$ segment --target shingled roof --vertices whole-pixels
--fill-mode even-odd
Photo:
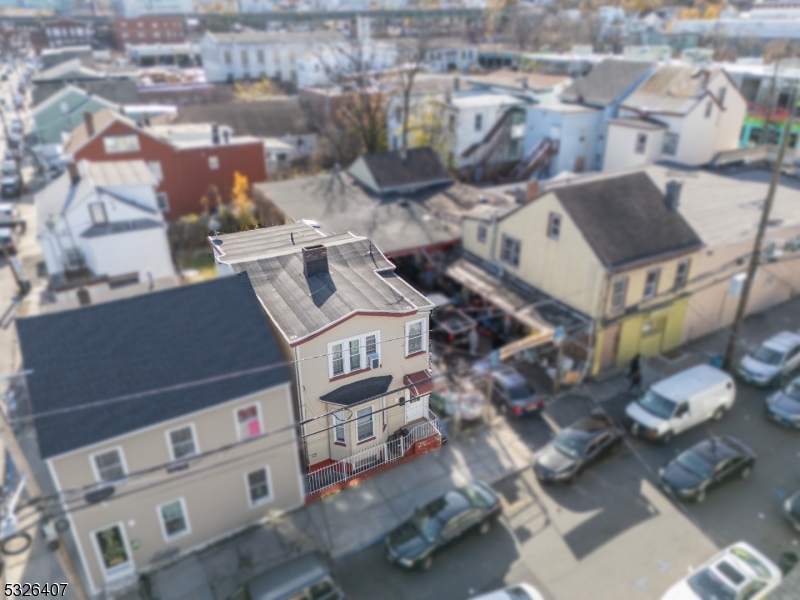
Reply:
[[[259,369],[283,361],[276,339],[244,274],[91,306],[16,321],[25,370],[29,368],[28,385],[33,413],[42,415],[33,420],[42,457],[48,458],[260,391],[290,381],[286,367]],[[111,402],[101,402],[159,389],[152,394]],[[200,381],[204,383],[183,389],[174,386]]]
[[[552,190],[603,264],[611,269],[623,267],[628,264],[667,254],[687,252],[702,246],[702,241],[679,212],[668,209],[661,191],[644,171],[558,187]]]
[[[219,104],[211,104],[181,107],[175,123],[217,123],[231,127],[236,134],[245,134],[257,137],[282,137],[288,135],[301,135],[313,132],[313,128],[297,98],[277,98],[255,102],[242,102]]]
[[[434,150],[428,146],[403,150],[398,150],[364,154],[351,165],[349,172],[364,185],[379,193],[388,193],[402,191],[411,191],[439,184],[450,183],[452,179]]]
[[[586,75],[575,80],[563,93],[561,97],[565,101],[604,106],[611,104],[617,100],[649,71],[653,64],[649,62],[614,59],[609,58],[598,64]]]

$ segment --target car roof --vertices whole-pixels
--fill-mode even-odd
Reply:
[[[662,396],[675,401],[681,401],[713,386],[733,381],[731,376],[724,372],[709,365],[700,364],[675,374],[654,384],[652,390]]]
[[[797,346],[800,346],[800,334],[789,331],[784,331],[770,337],[761,344],[768,348],[782,352],[785,352]]]
[[[568,429],[592,433],[603,431],[613,426],[611,419],[607,416],[603,414],[594,414],[594,415],[580,419],[569,426]]]
[[[728,439],[724,438],[714,437],[700,442],[689,449],[691,451],[705,458],[711,463],[716,464],[723,460],[737,456],[747,454],[738,441],[732,438]]]
[[[276,600],[286,598],[320,580],[328,575],[328,570],[321,555],[314,552],[284,563],[251,580],[247,585],[248,590],[251,600]]]

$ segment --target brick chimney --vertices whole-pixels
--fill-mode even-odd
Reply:
[[[76,185],[80,181],[81,177],[78,166],[75,162],[69,162],[67,165],[67,169],[69,173],[72,185]]]
[[[321,244],[302,248],[304,272],[305,277],[308,278],[318,275],[328,273],[328,269],[327,248]]]
[[[535,179],[528,182],[527,181],[525,197],[526,202],[530,202],[534,200],[539,194],[539,181]]]
[[[87,136],[90,138],[94,136],[95,132],[93,116],[92,112],[85,111],[83,114],[84,123],[87,131]]]

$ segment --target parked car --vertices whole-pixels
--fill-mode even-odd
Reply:
[[[450,491],[417,511],[406,521],[390,532],[386,539],[388,557],[390,561],[406,569],[419,568],[426,570],[432,566],[434,553],[470,531],[477,530],[481,535],[489,532],[492,522],[501,512],[500,499],[488,485],[478,481],[465,487]]]
[[[431,317],[431,339],[450,345],[468,345],[469,332],[475,327],[475,321],[465,313],[459,309],[447,305],[434,311]]]
[[[0,223],[16,222],[19,218],[19,209],[17,204],[9,202],[0,202]]]
[[[8,255],[16,255],[16,247],[12,231],[9,227],[0,227],[0,243],[4,246],[5,250]]]
[[[800,377],[793,380],[782,389],[768,396],[765,401],[765,413],[767,417],[782,425],[795,428],[800,428]]]
[[[796,530],[800,531],[800,490],[790,497],[786,499],[783,505],[783,514]]]
[[[782,574],[779,568],[766,557],[746,542],[737,542],[723,550],[697,570],[670,588],[661,600],[764,600],[782,582]]]
[[[231,595],[230,600],[344,600],[345,596],[334,576],[330,567],[324,557],[318,553],[310,553],[279,565],[256,577],[238,589]]]
[[[10,159],[6,159],[2,161],[2,165],[0,165],[0,169],[3,175],[17,174],[17,162],[12,158]]]
[[[800,334],[788,331],[783,331],[769,338],[763,342],[756,352],[747,355],[741,360],[737,370],[739,377],[744,381],[752,385],[766,387],[780,383],[781,378],[790,374],[800,367]]]
[[[506,366],[492,372],[492,401],[498,405],[500,411],[504,414],[510,414],[518,418],[539,414],[545,406],[545,396],[537,392],[529,385],[524,377],[512,366]]]
[[[473,422],[483,418],[483,409],[486,404],[486,398],[484,394],[470,386],[462,390],[440,390],[431,394],[429,401],[432,410],[442,417],[453,417],[457,415],[462,422]]]
[[[21,184],[19,176],[15,174],[11,174],[9,175],[4,175],[0,181],[0,188],[3,198],[19,197],[21,193]]]
[[[579,420],[563,430],[549,443],[537,453],[534,464],[534,471],[538,479],[543,482],[560,482],[571,483],[579,473],[591,464],[610,453],[622,440],[621,433],[612,420],[602,412],[595,412],[590,416]]]
[[[697,365],[660,381],[651,386],[642,396],[626,407],[625,424],[634,435],[639,435],[647,439],[668,443],[673,436],[710,419],[719,420],[732,407],[735,400],[736,390],[733,379],[726,373],[708,365]]]
[[[497,590],[480,596],[474,597],[470,600],[544,600],[544,597],[531,585],[526,583],[522,583],[507,587],[501,590]]]
[[[750,474],[755,462],[755,455],[750,448],[735,438],[727,437],[714,437],[699,443],[680,454],[659,471],[659,478],[662,488],[668,493],[682,500],[691,500],[699,504],[705,500],[707,492],[734,479],[746,479]]]

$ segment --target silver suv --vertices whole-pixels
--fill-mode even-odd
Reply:
[[[756,352],[746,355],[741,361],[737,371],[742,380],[753,385],[764,387],[776,384],[780,384],[783,377],[787,376],[800,367],[800,333],[785,331],[773,336],[764,341]]]

